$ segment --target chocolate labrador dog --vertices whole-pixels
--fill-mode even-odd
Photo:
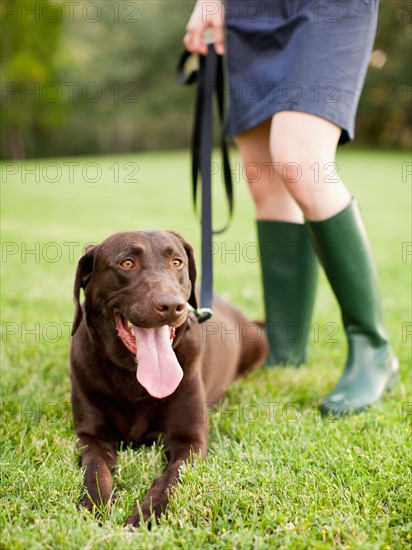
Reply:
[[[162,439],[166,449],[168,464],[163,474],[154,480],[141,506],[134,509],[126,523],[135,526],[153,516],[156,520],[166,508],[170,490],[177,481],[179,468],[193,454],[206,455],[208,444],[207,407],[217,402],[232,381],[251,372],[263,362],[267,353],[267,342],[259,326],[247,320],[238,309],[216,297],[213,304],[214,316],[201,326],[190,311],[197,308],[195,288],[196,270],[192,247],[177,234],[170,232],[124,232],[112,235],[99,245],[89,247],[78,263],[74,287],[75,313],[72,333],[71,362],[72,404],[75,428],[82,455],[81,464],[85,471],[84,482],[87,494],[81,503],[91,510],[93,504],[105,504],[112,497],[113,483],[111,472],[116,462],[116,449],[119,442],[141,445]],[[80,304],[80,289],[84,289],[84,304]]]

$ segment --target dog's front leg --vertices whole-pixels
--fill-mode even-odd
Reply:
[[[175,398],[169,401],[167,408],[164,412],[165,423],[162,431],[164,444],[167,451],[168,465],[163,474],[154,480],[141,506],[141,513],[138,507],[134,509],[126,523],[137,527],[141,521],[146,522],[153,515],[156,521],[165,512],[172,488],[177,483],[180,467],[193,456],[197,455],[206,456],[208,447],[209,424],[207,416],[204,415],[205,395],[202,380],[199,376],[182,382]]]
[[[116,451],[115,446],[111,443],[96,439],[89,436],[84,436],[79,438],[79,445],[82,449],[81,467],[85,469],[84,478],[84,483],[87,493],[80,503],[89,510],[95,505],[103,505],[107,503],[112,495],[113,483],[111,472],[116,463]]]
[[[202,457],[205,457],[207,452],[207,439],[202,440],[188,440],[187,442],[167,441],[169,461],[165,471],[162,475],[155,479],[147,493],[144,500],[141,505],[141,512],[137,506],[126,522],[127,525],[139,526],[141,521],[146,522],[153,515],[156,521],[166,509],[170,495],[171,490],[178,480],[179,470],[183,463],[187,461],[192,456],[200,453]]]

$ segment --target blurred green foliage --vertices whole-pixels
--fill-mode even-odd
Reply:
[[[61,31],[61,22],[51,22],[43,17],[38,17],[35,23],[26,11],[27,2],[15,0],[11,2],[4,2],[0,4],[2,26],[0,36],[1,60],[1,111],[0,124],[2,155],[13,158],[21,157],[27,148],[33,151],[37,150],[31,142],[40,129],[46,132],[53,129],[59,121],[58,115],[62,106],[57,102],[49,102],[41,93],[42,88],[57,80],[55,53],[59,42]],[[44,1],[44,7],[50,2]]]
[[[2,26],[1,47],[2,116],[0,129],[2,158],[12,158],[92,154],[187,147],[190,139],[195,89],[180,87],[175,81],[176,62],[183,48],[182,41],[185,26],[194,5],[194,0],[97,0],[93,1],[55,0],[3,0],[0,4]],[[410,147],[411,112],[409,108],[412,91],[412,80],[410,59],[412,0],[382,0],[374,55],[361,101],[357,121],[357,144],[391,147]]]
[[[379,14],[378,29],[368,74],[361,99],[357,121],[357,142],[367,145],[376,145],[388,147],[401,147],[411,149],[412,145],[411,133],[412,121],[411,101],[412,97],[412,69],[411,56],[412,34],[412,0],[381,0]]]

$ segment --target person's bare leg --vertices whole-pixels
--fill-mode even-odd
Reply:
[[[245,174],[256,209],[256,220],[271,220],[304,223],[303,214],[296,202],[289,193],[282,180],[276,173],[270,150],[270,142],[271,120],[267,121],[247,131],[236,136],[235,140],[241,156]]]
[[[339,171],[335,161],[336,150],[341,131],[338,126],[318,116],[296,111],[283,111],[274,115],[271,126],[270,141],[270,150],[275,172],[278,179],[282,181],[291,195],[301,208],[306,219],[313,220],[320,220],[328,218],[339,212],[351,202],[351,196],[339,177]]]

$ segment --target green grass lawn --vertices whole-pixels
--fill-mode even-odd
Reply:
[[[364,413],[334,422],[320,419],[316,405],[339,378],[345,355],[345,340],[336,303],[323,275],[320,281],[311,334],[309,364],[299,369],[263,369],[231,387],[223,403],[210,416],[211,428],[209,459],[184,468],[167,515],[150,533],[143,527],[133,534],[122,527],[125,518],[161,470],[164,456],[160,445],[137,450],[123,449],[115,472],[116,496],[111,512],[104,515],[100,523],[86,511],[76,509],[83,491],[69,404],[69,335],[73,312],[72,287],[76,263],[85,244],[99,241],[115,231],[141,229],[175,229],[193,242],[199,256],[199,225],[191,207],[188,154],[180,152],[110,157],[77,158],[2,164],[2,412],[1,549],[81,548],[91,549],[258,548],[409,548],[412,541],[411,490],[411,263],[411,176],[407,177],[409,157],[406,153],[358,151],[347,148],[338,157],[339,172],[360,203],[374,249],[380,276],[386,321],[393,346],[401,361],[402,379],[394,394]],[[242,175],[237,155],[232,156],[236,190],[236,213],[229,231],[216,239],[215,269],[217,290],[240,306],[249,315],[259,319],[263,312],[258,265],[253,254],[255,235],[252,206]],[[216,184],[215,225],[225,222],[226,212],[218,176]],[[334,344],[330,342],[330,327],[337,327]]]

